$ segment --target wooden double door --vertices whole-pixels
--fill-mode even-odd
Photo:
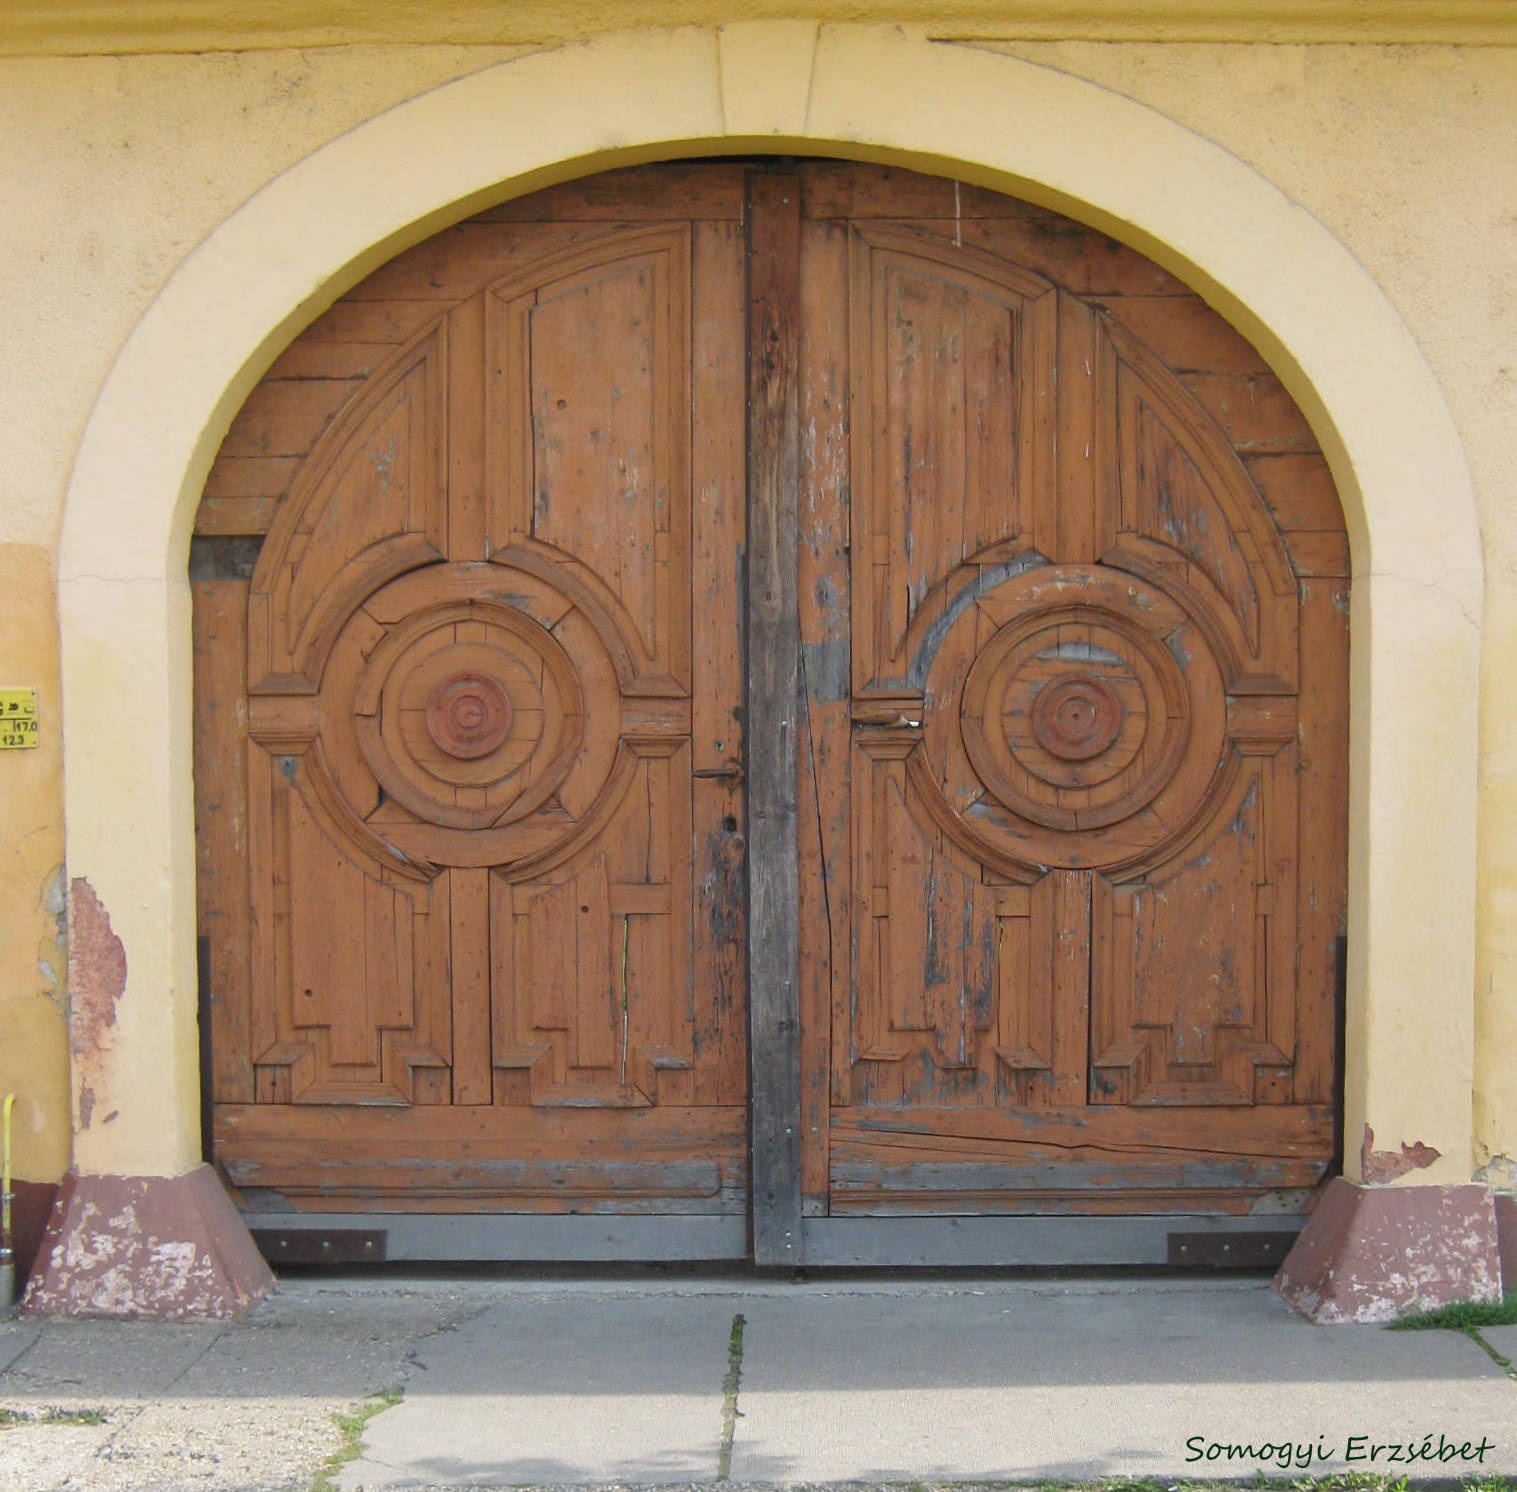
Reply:
[[[951,182],[838,163],[716,162],[623,171],[506,204],[405,253],[346,296],[284,353],[233,425],[206,490],[194,550],[201,926],[215,1161],[249,1210],[292,1213],[474,1214],[556,1232],[571,1257],[580,1223],[652,1218],[628,1253],[749,1252],[766,1264],[829,1257],[826,1228],[843,1220],[1296,1211],[1333,1156],[1336,953],[1344,906],[1347,567],[1341,517],[1309,432],[1250,348],[1163,270],[1062,217]]]

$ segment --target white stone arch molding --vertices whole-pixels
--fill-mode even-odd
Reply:
[[[1442,1156],[1410,1181],[1467,1181],[1470,1175],[1477,667],[1482,578],[1475,504],[1460,442],[1438,385],[1399,314],[1350,252],[1284,193],[1226,151],[1146,107],[1080,79],[974,46],[940,44],[901,29],[782,22],[607,35],[584,44],[526,53],[407,101],[320,148],[251,197],[185,259],[130,335],[103,388],[83,438],[66,503],[60,576],[65,682],[68,865],[123,946],[127,971],[113,1026],[87,1074],[95,1113],[115,1112],[111,1126],[80,1129],[75,1161],[81,1174],[177,1175],[199,1163],[187,546],[203,478],[230,418],[280,346],[376,264],[492,200],[612,165],[680,155],[764,151],[842,155],[957,175],[1055,207],[1130,242],[1197,288],[1263,350],[1315,426],[1335,473],[1350,527],[1354,564],[1349,969],[1345,1148],[1352,1177],[1366,1122],[1380,1149],[1421,1142]],[[163,734],[121,727],[126,719],[161,721]]]

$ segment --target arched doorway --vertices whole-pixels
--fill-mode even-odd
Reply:
[[[212,1003],[217,1160],[248,1206],[291,1224],[364,1213],[416,1255],[742,1257],[768,1262],[1150,1261],[1176,1228],[1246,1228],[1251,1211],[1294,1217],[1333,1159],[1339,951],[1346,896],[1347,540],[1324,458],[1260,357],[1185,287],[1138,254],[1048,211],[939,178],[842,163],[715,162],[614,172],[491,209],[377,270],[299,338],[252,393],[213,466],[195,541],[202,936]]]

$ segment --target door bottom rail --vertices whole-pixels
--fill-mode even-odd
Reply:
[[[802,1223],[801,1266],[808,1268],[1075,1267],[1142,1265],[1191,1268],[1268,1267],[1280,1262],[1306,1216],[1204,1217],[1191,1214],[1146,1214],[1102,1217],[805,1218]],[[260,1213],[244,1215],[270,1263],[427,1262],[616,1263],[738,1263],[751,1261],[748,1221],[740,1216],[650,1216],[392,1213]]]

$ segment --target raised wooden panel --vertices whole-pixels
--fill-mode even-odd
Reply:
[[[1194,838],[1176,860],[1132,884],[1095,878],[1091,1083],[1093,1103],[1208,1104],[1289,1102],[1296,1021],[1296,762],[1292,746],[1280,743],[1273,752],[1236,758],[1231,786],[1211,824]]]
[[[852,458],[853,679],[857,692],[892,693],[910,684],[906,634],[945,574],[972,558],[985,564],[1032,526],[1032,502],[1053,456],[1047,402],[1037,392],[1048,387],[1054,353],[1054,294],[1047,282],[1010,264],[896,227],[855,224],[850,247]]]
[[[1090,877],[1078,872],[1052,871],[1030,887],[1000,886],[994,889],[997,914],[997,1024],[995,1054],[999,1064],[994,1102],[1022,1109],[1042,1108],[1084,1102],[1089,1038],[1090,932]]]
[[[912,1072],[893,1080],[882,1075],[878,1083],[903,1089],[898,1096],[921,1101],[943,1075],[973,1072],[979,1064],[980,1035],[992,1025],[997,975],[996,895],[954,862],[940,832],[919,822],[908,806],[900,763],[856,762],[854,772],[869,800],[858,808],[870,821],[860,826],[856,904],[869,907],[870,919],[860,939],[853,1032],[854,1063],[912,1064]],[[873,1076],[862,1072],[854,1085],[862,1102],[876,1101]]]
[[[1292,693],[1297,681],[1296,582],[1286,546],[1246,469],[1212,421],[1154,355],[1126,333],[1109,326],[1117,373],[1101,435],[1116,446],[1121,499],[1120,532],[1106,559],[1115,566],[1167,581],[1211,636],[1231,691]]]
[[[696,1020],[689,993],[693,988],[689,841],[691,826],[688,752],[684,749],[640,755],[620,808],[593,850],[550,879],[513,880],[506,871],[491,875],[494,926],[501,930],[493,943],[494,1067],[528,1074],[526,1101],[535,1106],[634,1107],[693,1102]]]
[[[435,978],[449,931],[445,886],[391,878],[381,866],[358,859],[307,805],[299,780],[320,768],[309,754],[272,755],[255,747],[249,754],[249,831],[251,851],[251,1050],[256,1072],[288,1095],[284,1102],[410,1102],[412,1068],[450,1066],[452,1043],[448,991]]]
[[[265,542],[249,601],[249,679],[253,693],[313,692],[338,627],[376,585],[409,568],[441,558],[447,546],[446,486],[442,470],[444,443],[444,329],[432,331],[329,430],[304,467]]]
[[[690,234],[684,227],[633,230],[569,251],[491,288],[486,335],[496,351],[488,417],[495,500],[488,519],[488,547],[492,552],[529,539],[578,562],[613,598],[635,642],[639,692],[681,693],[689,679]]]

